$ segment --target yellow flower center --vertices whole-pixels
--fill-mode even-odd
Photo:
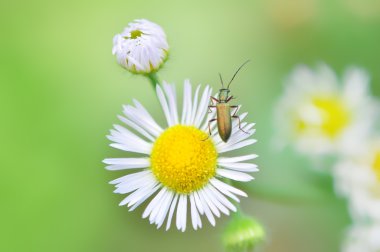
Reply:
[[[210,178],[214,176],[216,171],[217,157],[217,152],[215,146],[206,133],[192,126],[175,125],[169,128],[159,136],[153,146],[151,157],[151,165],[152,171],[156,178],[165,186],[178,193],[188,194],[201,188],[207,184]]]
[[[134,30],[129,34],[131,34],[130,37],[125,37],[123,38],[130,39],[135,39],[139,37],[142,37],[140,36],[144,33],[139,30]]]
[[[374,162],[373,160],[373,165],[372,167],[376,175],[378,180],[380,181],[380,149],[375,155]]]
[[[313,110],[306,118],[299,118],[296,125],[297,131],[302,133],[303,132],[311,130],[314,131],[318,131],[323,134],[331,138],[334,138],[340,134],[345,127],[349,124],[350,120],[350,114],[347,108],[341,99],[337,97],[332,96],[330,97],[316,97],[313,99],[311,104],[313,108]]]

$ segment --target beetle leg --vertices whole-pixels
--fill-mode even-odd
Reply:
[[[220,100],[212,96],[210,96],[211,105],[216,105],[212,102],[220,103]]]
[[[231,96],[227,98],[226,103],[227,103],[231,100],[236,98],[233,96]]]
[[[220,103],[220,101],[216,98],[212,96],[210,96],[210,105],[207,107],[209,108],[208,112],[211,113],[211,111],[212,113],[211,108],[215,108],[217,106],[214,106],[218,103]]]
[[[216,108],[216,106],[214,105],[209,105],[208,108],[208,113],[211,113],[212,112],[211,108]]]
[[[231,117],[234,118],[238,119],[238,126],[241,131],[247,134],[249,134],[248,132],[244,131],[241,127],[241,121],[239,116],[237,115],[236,114],[238,110],[238,108],[239,106],[234,105],[236,106],[231,106],[231,108],[235,108],[236,109]]]
[[[210,119],[208,123],[209,135],[206,139],[202,140],[205,141],[209,138],[210,135],[211,137],[212,132],[211,134],[211,122],[218,120],[215,118],[212,119]]]

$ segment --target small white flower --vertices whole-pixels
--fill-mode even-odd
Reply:
[[[347,157],[343,160],[337,163],[333,170],[335,182],[335,186],[337,193],[348,198],[351,214],[355,220],[360,221],[377,220],[380,224],[380,138],[369,141],[367,147],[360,150],[360,151],[356,156]]]
[[[129,71],[136,73],[141,73],[145,74],[157,71],[162,65],[167,58],[169,47],[166,38],[166,34],[160,26],[154,23],[144,19],[140,19],[129,23],[123,32],[114,36],[112,53],[116,55],[118,63]]]
[[[249,134],[239,130],[237,119],[233,123],[232,135],[227,143],[222,141],[213,123],[211,129],[213,134],[208,138],[208,120],[216,115],[214,111],[207,116],[208,106],[212,89],[207,85],[204,91],[200,93],[200,85],[196,88],[194,97],[192,97],[192,88],[190,82],[185,80],[184,89],[182,117],[178,115],[176,94],[174,85],[163,84],[163,90],[158,84],[157,88],[157,96],[161,104],[168,126],[163,128],[159,125],[139,102],[134,101],[134,106],[124,106],[124,115],[118,118],[127,125],[129,129],[116,124],[108,137],[113,142],[110,146],[131,153],[137,153],[135,158],[113,158],[104,160],[108,170],[123,170],[136,169],[141,170],[109,182],[116,185],[115,193],[130,194],[119,204],[129,206],[131,211],[152,197],[143,214],[143,218],[149,218],[150,223],[156,224],[158,229],[167,218],[166,230],[170,227],[174,214],[176,218],[176,225],[179,230],[185,231],[188,212],[191,216],[191,221],[194,229],[202,227],[201,215],[205,215],[211,224],[215,226],[215,216],[220,217],[221,213],[228,215],[230,211],[236,211],[236,207],[232,204],[228,198],[239,201],[238,196],[248,196],[244,192],[224,182],[224,178],[239,181],[249,181],[254,178],[246,173],[258,171],[257,166],[246,161],[254,159],[258,156],[254,154],[239,156],[227,156],[226,153],[254,144],[256,140],[249,137],[255,132],[253,123],[242,122],[240,127]],[[244,119],[248,113],[243,113],[240,117]]]
[[[347,233],[347,236],[343,244],[342,252],[380,252],[380,224],[373,224],[369,225],[353,225]]]
[[[281,98],[277,105],[275,117],[275,128],[279,133],[280,145],[284,145],[292,143],[299,152],[310,155],[333,154],[333,153],[348,154],[354,153],[360,146],[361,141],[368,133],[373,126],[375,106],[373,100],[369,95],[368,86],[369,78],[363,70],[356,68],[349,68],[345,73],[341,82],[327,65],[321,64],[314,71],[305,66],[300,66],[296,68],[290,76],[286,83],[285,93]]]

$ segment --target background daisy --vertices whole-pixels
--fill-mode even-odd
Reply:
[[[347,236],[341,250],[343,252],[376,252],[380,251],[380,225],[372,224],[366,225],[355,225],[350,228],[347,233]]]
[[[118,118],[128,126],[128,129],[116,124],[108,137],[113,142],[111,146],[127,152],[142,154],[144,157],[104,159],[104,163],[108,164],[107,169],[112,170],[136,169],[141,170],[111,181],[116,187],[115,193],[129,194],[119,205],[127,205],[132,211],[141,204],[151,198],[143,214],[143,218],[149,218],[150,223],[155,223],[159,229],[167,219],[166,230],[170,227],[172,219],[176,218],[176,225],[179,230],[185,231],[187,215],[191,215],[192,225],[194,229],[202,227],[201,215],[205,215],[211,224],[215,226],[215,216],[220,217],[221,213],[228,215],[230,211],[236,211],[236,207],[231,203],[230,198],[239,202],[238,196],[247,196],[246,193],[226,183],[225,179],[246,182],[254,178],[247,173],[258,171],[257,166],[248,162],[258,156],[254,154],[239,156],[228,156],[228,152],[253,145],[257,140],[249,138],[256,131],[253,129],[254,123],[241,122],[241,127],[245,132],[239,129],[238,120],[234,120],[232,134],[228,142],[223,142],[219,136],[214,123],[211,127],[212,134],[208,138],[208,130],[209,118],[215,117],[215,111],[206,117],[212,89],[207,85],[202,93],[199,85],[195,88],[194,98],[192,94],[192,87],[189,81],[185,81],[184,89],[182,115],[178,116],[178,110],[175,87],[164,83],[163,88],[157,85],[157,95],[163,110],[168,125],[164,127],[159,126],[150,114],[136,99],[133,106],[124,106],[124,115]],[[241,120],[246,117],[248,113],[242,113]]]
[[[337,163],[333,170],[336,192],[348,198],[351,212],[355,220],[358,220],[366,222],[370,221],[371,222],[375,221],[380,222],[380,142],[379,138],[368,140],[367,147],[359,151],[357,155],[345,158],[345,159]]]
[[[350,68],[345,71],[342,79],[338,79],[334,72],[326,64],[319,64],[314,71],[306,66],[298,66],[290,75],[285,84],[285,92],[277,104],[275,116],[275,123],[274,127],[279,134],[279,145],[293,144],[299,152],[311,155],[332,154],[352,154],[359,148],[365,138],[373,127],[375,112],[375,103],[369,94],[368,87],[369,78],[366,72],[358,68]]]

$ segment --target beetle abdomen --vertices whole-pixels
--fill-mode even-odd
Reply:
[[[226,143],[231,135],[232,128],[231,119],[231,114],[230,105],[226,103],[221,103],[217,104],[217,120],[218,132],[221,138]]]

